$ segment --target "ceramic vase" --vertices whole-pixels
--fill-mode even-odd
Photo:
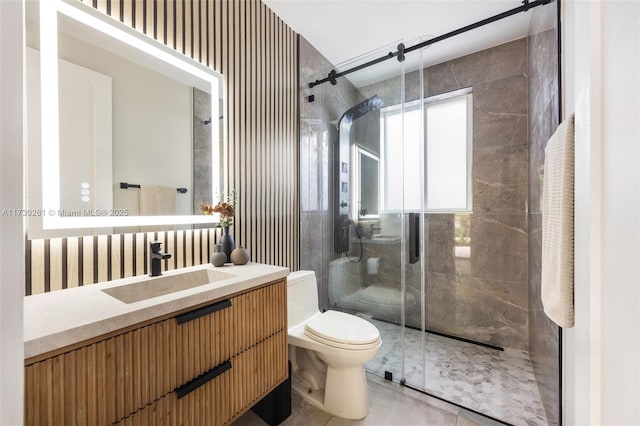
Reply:
[[[222,251],[222,245],[220,244],[216,244],[214,248],[214,252],[211,256],[210,261],[213,266],[218,267],[222,266],[226,263],[227,259],[227,258],[226,254]]]
[[[248,250],[247,250],[241,246],[237,248],[231,253],[231,261],[236,265],[243,265],[249,262],[250,258],[250,254],[249,254]]]
[[[222,251],[226,256],[226,263],[231,262],[231,254],[235,246],[234,238],[229,234],[229,226],[223,227],[223,233],[222,237],[220,241],[220,245],[222,246]]]

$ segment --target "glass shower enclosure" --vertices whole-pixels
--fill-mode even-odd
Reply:
[[[383,351],[365,367],[371,372],[398,381],[405,379],[405,326],[409,319],[412,326],[424,331],[424,278],[423,233],[419,231],[424,228],[424,154],[422,146],[422,103],[421,70],[406,75],[406,64],[395,59],[375,65],[336,81],[336,85],[326,84],[314,88],[314,103],[324,116],[302,120],[301,166],[310,170],[301,184],[316,186],[310,197],[302,200],[303,220],[316,221],[322,230],[322,260],[313,269],[319,272],[319,297],[323,308],[348,312],[369,320],[380,329],[383,339]],[[336,67],[337,72],[348,69],[395,50],[398,42]],[[420,370],[421,360],[412,360],[411,369]],[[332,70],[322,70],[316,75],[321,78]],[[424,335],[415,343],[424,346]]]
[[[431,215],[471,211],[471,89],[463,89],[427,98],[421,51],[402,61],[393,58],[365,68],[329,83],[315,86],[302,110],[301,131],[302,222],[309,235],[303,237],[303,252],[314,254],[302,266],[316,271],[319,284],[319,299],[322,308],[348,312],[371,321],[381,332],[383,345],[377,357],[365,366],[369,372],[425,390],[425,360],[429,347],[427,328],[427,272],[429,232],[426,225]],[[441,241],[462,257],[468,248],[468,222],[463,214],[455,223],[456,241]],[[398,42],[335,67],[335,72],[339,73],[396,51]],[[319,80],[331,73],[333,68],[316,71],[309,81]]]
[[[533,98],[527,68],[531,38],[522,38],[443,62],[435,50],[422,49],[407,55],[404,62],[399,62],[396,43],[334,68],[322,57],[301,56],[301,137],[300,141],[301,211],[301,268],[317,272],[320,307],[348,312],[368,320],[380,330],[383,344],[377,356],[365,366],[368,371],[482,413],[517,424],[545,424],[545,413],[529,350],[539,335],[530,336],[535,315],[530,304],[536,288],[536,253],[540,229],[527,209],[540,205],[530,177],[533,164],[541,165],[539,156],[531,159],[531,138],[536,135],[529,109]],[[310,88],[309,82],[325,81]]]

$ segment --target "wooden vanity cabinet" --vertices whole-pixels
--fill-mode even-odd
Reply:
[[[206,425],[229,424],[287,378],[286,281],[281,280],[262,287],[202,306],[135,328],[47,357],[27,361],[25,382],[26,388],[25,415],[26,425],[86,425],[119,424],[144,425]]]

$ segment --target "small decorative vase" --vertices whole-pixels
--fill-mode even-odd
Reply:
[[[249,254],[248,250],[247,250],[241,246],[237,248],[231,253],[231,261],[236,265],[243,265],[249,262],[250,258],[250,254]]]
[[[216,244],[214,248],[214,253],[211,255],[210,262],[213,266],[218,267],[222,266],[226,263],[227,259],[227,258],[226,254],[222,251],[222,245],[220,244]]]
[[[220,245],[222,246],[222,251],[226,256],[226,262],[231,262],[231,254],[235,246],[234,238],[229,234],[229,225],[223,228],[224,232],[220,241]]]

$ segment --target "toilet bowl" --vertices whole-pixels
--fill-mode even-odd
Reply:
[[[288,277],[288,327],[289,359],[292,365],[292,388],[307,401],[333,415],[348,419],[361,419],[368,415],[368,392],[364,364],[374,358],[381,345],[380,333],[374,325],[361,318],[341,312],[331,310],[321,313],[318,308],[317,284],[314,271],[300,271],[291,273]]]

